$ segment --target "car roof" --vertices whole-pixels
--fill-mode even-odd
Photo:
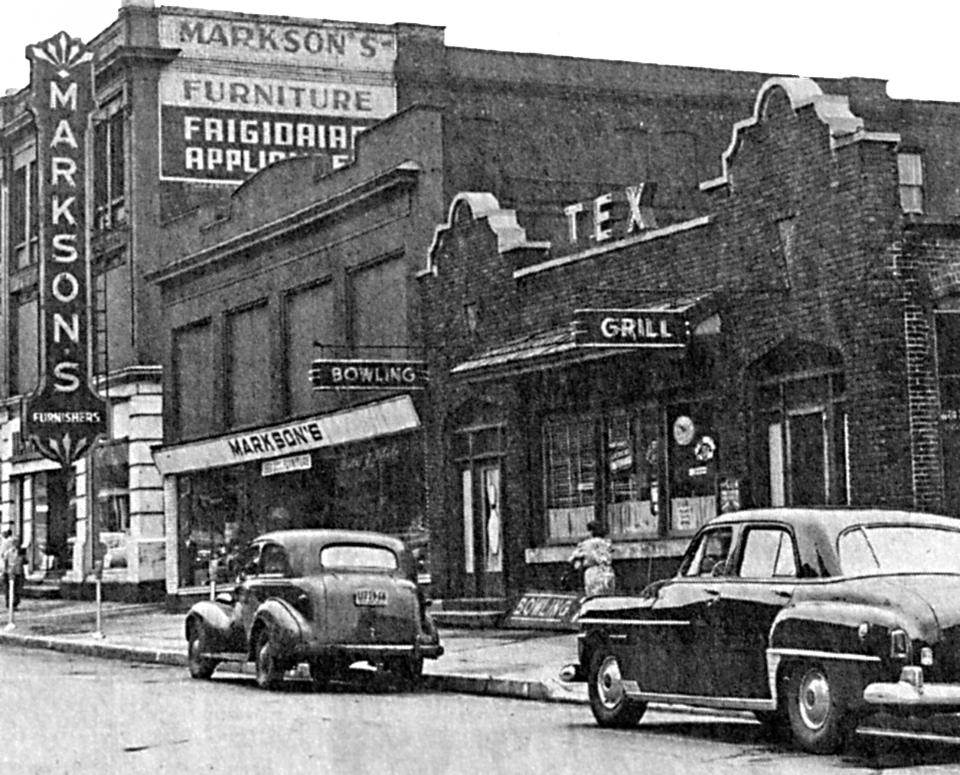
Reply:
[[[759,508],[727,513],[710,520],[709,525],[735,524],[747,522],[770,521],[790,524],[799,529],[817,530],[826,533],[838,534],[849,527],[860,524],[884,524],[927,525],[933,527],[960,529],[960,519],[920,512],[882,508],[836,507],[785,507],[781,508]]]
[[[374,545],[389,549],[399,554],[404,551],[405,545],[400,539],[381,533],[370,531],[347,530],[337,529],[293,529],[273,531],[258,536],[255,541],[271,541],[288,548],[310,545],[319,549],[326,545],[346,543],[357,543]]]

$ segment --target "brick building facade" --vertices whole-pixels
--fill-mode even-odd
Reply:
[[[427,429],[427,514],[444,549],[445,596],[500,596],[534,588],[559,589],[567,558],[591,518],[605,523],[613,539],[621,587],[635,589],[674,570],[689,535],[713,513],[752,506],[839,504],[918,508],[960,516],[957,402],[960,383],[956,233],[960,203],[950,164],[959,135],[951,129],[958,106],[898,101],[807,79],[772,78],[759,89],[752,114],[734,124],[730,143],[718,160],[719,176],[700,183],[705,205],[680,221],[660,219],[656,198],[626,211],[602,190],[566,209],[570,233],[548,242],[528,231],[524,218],[490,194],[460,193],[438,231],[422,276],[425,342],[431,358],[433,420]],[[574,227],[589,234],[587,241],[571,244]]]
[[[544,240],[565,233],[568,222],[557,206],[604,187],[623,188],[638,180],[676,181],[661,188],[661,220],[683,221],[705,196],[694,187],[727,142],[729,124],[746,110],[764,75],[456,49],[444,46],[442,29],[396,24],[395,88],[397,112],[356,137],[356,161],[335,170],[322,156],[279,160],[212,204],[180,211],[157,230],[157,251],[165,260],[146,273],[160,293],[160,354],[164,394],[163,444],[154,450],[164,487],[165,592],[176,599],[197,594],[209,580],[209,559],[224,558],[216,573],[225,581],[231,545],[266,526],[366,526],[400,534],[425,550],[434,533],[426,518],[423,427],[432,412],[424,390],[311,389],[312,361],[349,365],[425,360],[419,275],[434,231],[456,191],[489,188],[521,210]],[[323,436],[295,449],[263,442],[310,426]]]

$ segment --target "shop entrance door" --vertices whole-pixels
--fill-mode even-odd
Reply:
[[[501,488],[500,465],[495,462],[485,462],[461,469],[461,480],[463,515],[463,535],[465,583],[464,591],[467,596],[484,597],[501,597],[504,589],[503,572],[503,533],[501,503]]]
[[[828,501],[829,474],[826,412],[822,407],[790,411],[785,427],[780,423],[772,423],[768,428],[771,506],[788,506],[825,505]]]

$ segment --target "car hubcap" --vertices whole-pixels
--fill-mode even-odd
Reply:
[[[620,704],[623,698],[623,692],[621,684],[621,675],[616,657],[611,656],[604,659],[599,669],[596,683],[599,700],[604,707],[614,709]]]
[[[804,674],[799,689],[799,711],[804,724],[811,729],[820,729],[826,722],[831,706],[830,689],[828,681],[824,673],[819,670],[811,670]]]

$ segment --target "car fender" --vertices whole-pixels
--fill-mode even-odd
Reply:
[[[784,674],[781,666],[800,660],[813,660],[829,665],[836,681],[848,688],[847,697],[859,702],[864,680],[882,671],[889,658],[889,632],[899,626],[894,610],[869,604],[831,600],[827,601],[803,601],[787,607],[778,614],[771,627],[766,656],[769,685],[772,697],[777,697]]]
[[[281,657],[290,655],[302,644],[307,624],[302,614],[289,603],[279,598],[268,598],[256,610],[251,631],[249,647],[252,659],[258,634],[264,627],[268,627]]]
[[[221,604],[211,601],[200,601],[192,606],[187,615],[184,627],[184,636],[189,639],[190,628],[197,622],[201,622],[208,637],[207,646],[210,651],[223,651],[230,650],[232,637],[234,633],[232,611],[224,608]]]
[[[644,594],[640,595],[600,596],[589,598],[582,604],[574,620],[580,627],[578,638],[578,653],[579,667],[574,680],[584,680],[594,651],[599,647],[609,643],[609,633],[625,620],[648,618],[656,595]],[[611,620],[608,625],[605,620]]]

